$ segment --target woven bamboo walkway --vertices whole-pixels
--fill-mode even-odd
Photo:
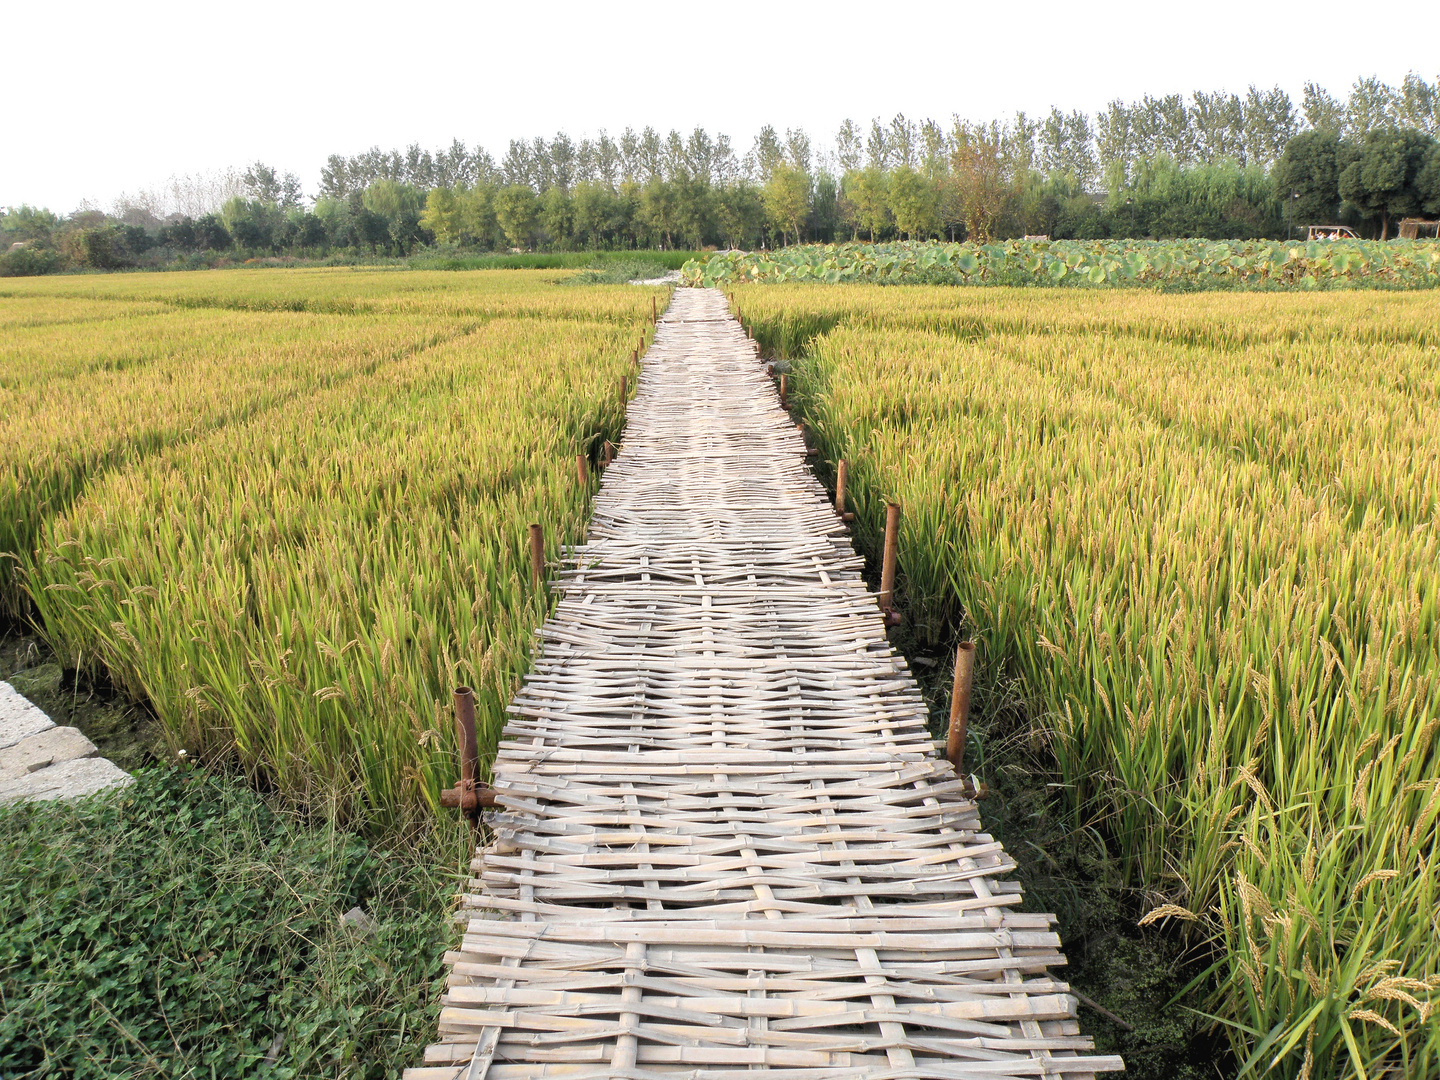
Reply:
[[[625,443],[597,495],[588,541],[559,583],[563,596],[541,632],[544,650],[516,699],[493,771],[504,809],[492,818],[496,840],[476,858],[463,945],[446,957],[451,969],[436,1042],[406,1080],[639,1077],[920,1078],[1080,1077],[1124,1068],[1117,1057],[1084,1056],[1074,1000],[1048,970],[1064,963],[1050,915],[1011,912],[1020,890],[1002,878],[1015,864],[987,834],[947,761],[935,755],[917,685],[891,646],[846,532],[807,466],[803,442],[720,292],[680,289],[660,323],[631,405]]]

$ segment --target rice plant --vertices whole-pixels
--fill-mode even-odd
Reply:
[[[1151,910],[1146,919],[1206,938],[1214,948],[1213,999],[1188,1002],[1223,1020],[1247,1073],[1297,1077],[1431,1075],[1440,1069],[1440,911],[1434,850],[1440,798],[1440,543],[1434,533],[1440,508],[1440,308],[1423,294],[1191,295],[777,285],[737,289],[736,304],[767,348],[793,358],[792,386],[827,459],[849,459],[850,501],[872,543],[888,499],[902,502],[901,589],[919,632],[937,637],[963,619],[982,642],[983,660],[1023,679],[1033,724],[1047,739],[1075,827],[1096,829]]]
[[[9,603],[28,610],[66,663],[104,667],[118,685],[150,703],[177,748],[209,759],[232,759],[295,800],[389,823],[431,807],[455,777],[455,747],[446,703],[456,683],[475,685],[484,734],[492,746],[549,596],[529,584],[527,524],[543,522],[552,556],[583,533],[590,491],[579,484],[574,457],[619,436],[624,411],[615,389],[648,322],[652,291],[633,287],[557,288],[555,273],[390,274],[382,289],[372,275],[267,271],[263,275],[175,274],[45,282],[30,291],[62,309],[74,301],[83,318],[39,320],[30,303],[30,347],[0,354],[0,369],[16,381],[5,390],[0,488],[8,530],[0,539],[18,570]],[[162,306],[121,314],[96,308],[95,291]]]

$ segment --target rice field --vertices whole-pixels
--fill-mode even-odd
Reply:
[[[1216,967],[1187,1004],[1219,1019],[1251,1072],[1288,1077],[1419,1075],[1440,1070],[1440,905],[1434,864],[1440,795],[1440,651],[1436,631],[1440,570],[1440,307],[1428,293],[1255,294],[781,285],[738,287],[736,303],[768,351],[791,360],[793,394],[827,460],[847,459],[859,539],[876,547],[887,499],[903,504],[900,595],[916,637],[938,647],[961,629],[981,642],[982,665],[1021,682],[1030,726],[1045,742],[1071,823],[1106,844],[1155,928],[1208,946]],[[395,826],[432,811],[456,772],[448,699],[454,684],[472,684],[488,752],[549,600],[529,583],[526,524],[543,521],[551,556],[583,535],[590,493],[574,467],[624,424],[618,384],[648,323],[653,289],[563,285],[560,271],[262,270],[6,280],[0,314],[0,618],[34,620],[66,664],[102,672],[154,710],[175,752],[241,765],[265,787],[337,816]]]
[[[1143,903],[1145,924],[1207,944],[1215,961],[1208,984],[1183,1003],[1221,1020],[1247,1074],[1310,1078],[1435,1075],[1440,1069],[1440,896],[1435,858],[1440,791],[1440,541],[1440,304],[1424,293],[1306,295],[1102,293],[770,284],[736,288],[735,303],[768,352],[791,359],[793,392],[826,460],[849,460],[849,499],[873,551],[889,499],[902,504],[899,595],[919,638],[939,643],[961,628],[980,642],[981,665],[1021,680],[1030,724],[1046,741],[1073,827],[1100,836]]]
[[[543,522],[551,555],[583,535],[590,492],[577,475],[576,458],[618,438],[625,407],[617,387],[648,324],[653,290],[626,286],[566,287],[561,272],[260,271],[19,280],[0,293],[0,550],[5,556],[0,601],[8,618],[33,618],[66,664],[107,671],[118,687],[151,704],[175,751],[203,760],[234,760],[268,786],[309,805],[390,824],[431,808],[455,778],[455,749],[447,702],[455,684],[475,686],[483,742],[492,744],[549,596],[529,585],[528,522]]]

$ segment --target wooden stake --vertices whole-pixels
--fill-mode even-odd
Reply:
[[[604,443],[604,464],[607,469],[613,461],[614,453],[614,448],[612,443],[608,439]]]
[[[588,461],[586,455],[582,454],[576,454],[577,479],[582,488],[588,488],[589,484],[589,478]]]
[[[779,396],[782,409],[788,408],[787,402],[788,388],[788,378],[785,374],[781,374],[779,382]]]
[[[530,523],[529,528],[529,534],[532,571],[532,584],[538,587],[542,583],[544,576],[544,539],[542,527],[537,523]]]
[[[882,574],[879,598],[879,605],[887,614],[892,610],[898,540],[898,528],[902,509],[898,503],[888,503],[887,507],[882,564]]]
[[[652,325],[658,325],[658,298],[652,294]]]
[[[966,640],[957,646],[949,723],[946,755],[958,775],[962,772],[973,681],[975,657],[975,644]]]
[[[621,376],[618,381],[619,395],[619,401],[623,409],[627,402],[628,394],[628,380],[626,376]]]
[[[848,463],[844,458],[838,462],[837,469],[835,508],[838,516],[844,521],[850,521],[854,520],[854,514],[846,511],[846,491],[848,476]]]
[[[639,352],[638,348],[632,351],[632,362],[637,371],[640,367]]]

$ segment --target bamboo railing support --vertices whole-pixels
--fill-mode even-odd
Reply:
[[[837,465],[835,508],[837,515],[845,522],[853,521],[855,514],[846,511],[846,492],[848,476],[848,462],[842,458]]]
[[[577,479],[582,488],[588,488],[589,484],[589,473],[587,456],[583,454],[576,454]]]
[[[538,587],[544,580],[544,538],[542,526],[537,523],[530,523],[529,528],[529,539],[532,575],[532,584]]]
[[[882,564],[882,571],[879,604],[890,622],[898,622],[893,610],[893,596],[898,546],[898,531],[901,512],[900,504],[894,502],[887,504]]]
[[[948,727],[946,755],[958,776],[963,770],[965,744],[971,700],[975,659],[975,644],[967,640],[957,646],[949,723]]]

